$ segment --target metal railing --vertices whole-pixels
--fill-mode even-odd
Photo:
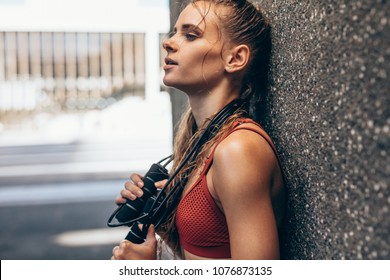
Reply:
[[[25,112],[54,111],[93,109],[102,109],[124,95],[144,95],[145,83],[145,34],[141,33],[54,32],[0,32],[0,116],[10,115],[14,112],[18,113]]]

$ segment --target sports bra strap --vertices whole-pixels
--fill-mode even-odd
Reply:
[[[254,132],[258,134],[264,138],[270,146],[274,152],[280,166],[280,162],[278,154],[276,148],[268,135],[265,131],[261,126],[261,125],[250,119],[240,119],[233,123],[233,124],[229,132],[217,142],[211,152],[207,158],[204,166],[202,171],[201,172],[200,177],[203,177],[208,170],[211,165],[215,151],[218,145],[232,133],[239,130],[249,130]],[[249,124],[254,124],[258,127],[257,128],[244,126],[239,126],[243,124]]]

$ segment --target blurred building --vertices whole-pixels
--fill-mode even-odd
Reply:
[[[23,182],[23,178],[35,176],[37,183],[61,178],[61,180],[98,178],[121,178],[132,170],[144,171],[154,161],[170,153],[172,144],[171,102],[161,83],[162,39],[169,30],[169,6],[167,0],[20,0],[0,0],[0,182],[17,184]]]
[[[92,1],[58,0],[54,1],[38,0],[24,0],[16,1],[0,0],[0,7],[0,89],[0,121],[3,127],[10,123],[15,123],[19,118],[40,112],[59,112],[73,110],[102,109],[126,96],[133,95],[150,98],[160,92],[160,36],[169,30],[168,5],[165,0],[142,1],[136,0]]]
[[[126,94],[137,95],[144,95],[145,87],[145,33],[114,33],[80,32],[33,32],[19,31],[17,32],[0,32],[0,108],[3,113],[18,111],[52,110],[97,108],[101,109],[109,105],[112,100]]]

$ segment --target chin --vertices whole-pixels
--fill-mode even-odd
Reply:
[[[167,76],[164,76],[162,81],[164,85],[171,87],[172,87],[172,81],[171,81],[167,78],[165,77]]]
[[[199,88],[198,84],[194,83],[183,83],[183,81],[178,82],[177,79],[170,79],[166,77],[163,77],[163,84],[168,87],[174,88],[185,93],[189,93],[194,91],[194,89]]]
[[[178,84],[178,83],[164,77],[163,79],[163,83],[165,86],[175,88],[180,90],[180,84]]]

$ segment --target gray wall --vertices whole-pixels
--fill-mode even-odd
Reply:
[[[265,124],[279,151],[288,185],[288,206],[286,226],[281,236],[283,247],[283,257],[290,259],[390,259],[390,205],[389,166],[390,124],[388,68],[390,51],[389,28],[390,3],[385,1],[332,1],[259,0],[254,2],[261,4],[273,27],[273,36],[272,83],[267,105],[269,117]]]

